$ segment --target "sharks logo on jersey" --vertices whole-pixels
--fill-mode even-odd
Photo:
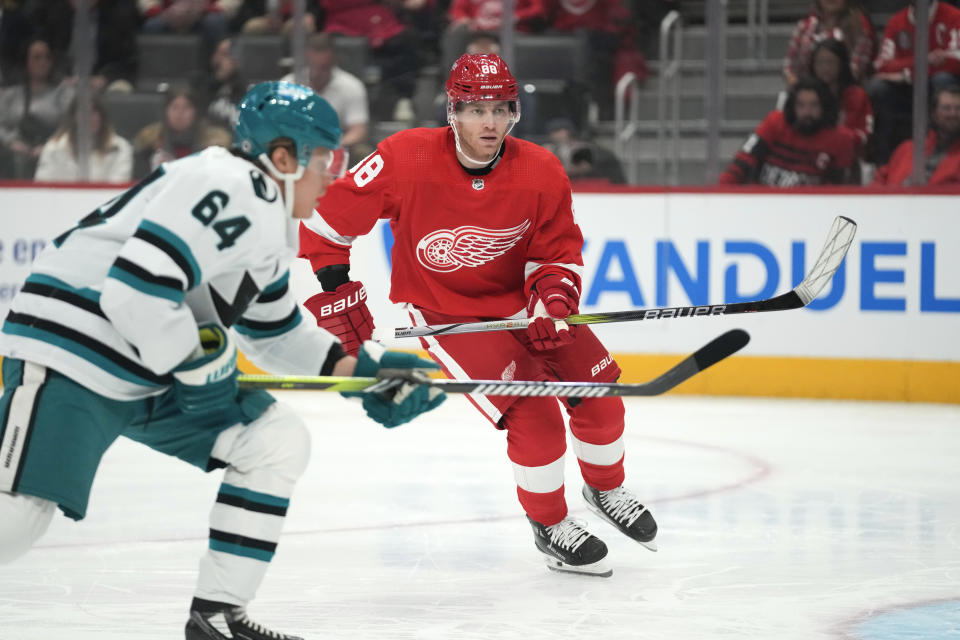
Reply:
[[[441,229],[424,236],[417,245],[417,259],[427,269],[438,272],[452,272],[464,267],[479,267],[502,255],[516,245],[530,226],[530,221],[526,220],[519,225],[506,229],[490,229],[474,226],[464,226],[453,229]]]

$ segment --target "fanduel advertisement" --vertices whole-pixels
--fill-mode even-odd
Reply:
[[[698,306],[697,311],[652,311],[643,321],[598,325],[594,328],[613,353],[687,353],[727,328],[743,327],[754,337],[743,354],[809,357],[960,361],[960,223],[956,196],[892,195],[720,194],[620,194],[574,193],[575,215],[585,238],[581,313],[647,308]],[[118,191],[106,189],[0,188],[0,310],[3,314],[44,244]],[[835,216],[844,214],[859,225],[846,260],[818,298],[805,309],[729,316],[718,315],[720,305],[772,297],[792,289],[815,263]],[[415,348],[416,340],[391,340],[392,328],[411,324],[404,310],[388,303],[390,235],[388,224],[382,223],[354,244],[351,275],[365,283],[380,335],[392,346]],[[317,285],[305,260],[292,265],[292,285],[303,300],[317,291]]]

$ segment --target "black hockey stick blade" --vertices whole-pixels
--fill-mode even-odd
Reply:
[[[570,325],[602,324],[614,322],[711,316],[788,310],[805,307],[822,291],[842,263],[853,240],[857,226],[853,220],[844,216],[838,216],[834,221],[825,243],[814,265],[801,282],[793,290],[768,299],[738,303],[714,305],[637,309],[626,311],[571,315],[564,320]],[[531,320],[524,318],[399,328],[395,329],[395,338],[507,330],[525,330]]]
[[[716,338],[655,379],[637,384],[541,381],[457,380],[424,378],[411,370],[387,372],[387,375],[400,377],[366,378],[323,376],[292,376],[240,375],[239,380],[241,388],[253,388],[302,390],[382,392],[409,380],[440,389],[447,393],[511,396],[599,397],[608,396],[650,396],[662,394],[741,349],[749,342],[749,336],[745,330],[733,329]]]

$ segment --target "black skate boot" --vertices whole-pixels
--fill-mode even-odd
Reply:
[[[195,599],[191,607],[190,616],[185,628],[185,640],[303,640],[303,638],[272,631],[249,619],[244,608],[222,603]]]
[[[652,551],[658,550],[655,540],[657,532],[657,525],[652,515],[631,492],[622,486],[606,491],[600,491],[585,484],[582,493],[588,507],[599,516],[612,524],[623,533]]]
[[[548,568],[555,571],[576,573],[608,577],[612,575],[612,570],[608,568],[603,561],[607,553],[607,547],[602,541],[585,530],[580,522],[569,517],[552,526],[545,526],[527,517],[535,533],[535,545],[544,555]]]

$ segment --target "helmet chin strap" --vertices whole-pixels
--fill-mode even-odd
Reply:
[[[288,217],[292,217],[293,213],[294,197],[294,183],[302,177],[305,170],[304,166],[298,164],[297,169],[294,173],[285,173],[278,170],[272,162],[266,153],[262,153],[258,158],[267,168],[274,177],[283,182],[283,193],[285,209]]]
[[[505,138],[512,130],[516,123],[516,119],[511,119],[510,124],[504,135],[504,139],[501,143],[501,147],[497,149],[497,152],[488,160],[484,161],[475,159],[469,156],[463,149],[461,145],[458,130],[455,123],[456,119],[455,114],[448,114],[448,123],[452,128],[455,140],[455,145],[457,152],[470,162],[481,167],[490,163],[497,155],[505,142]]]

